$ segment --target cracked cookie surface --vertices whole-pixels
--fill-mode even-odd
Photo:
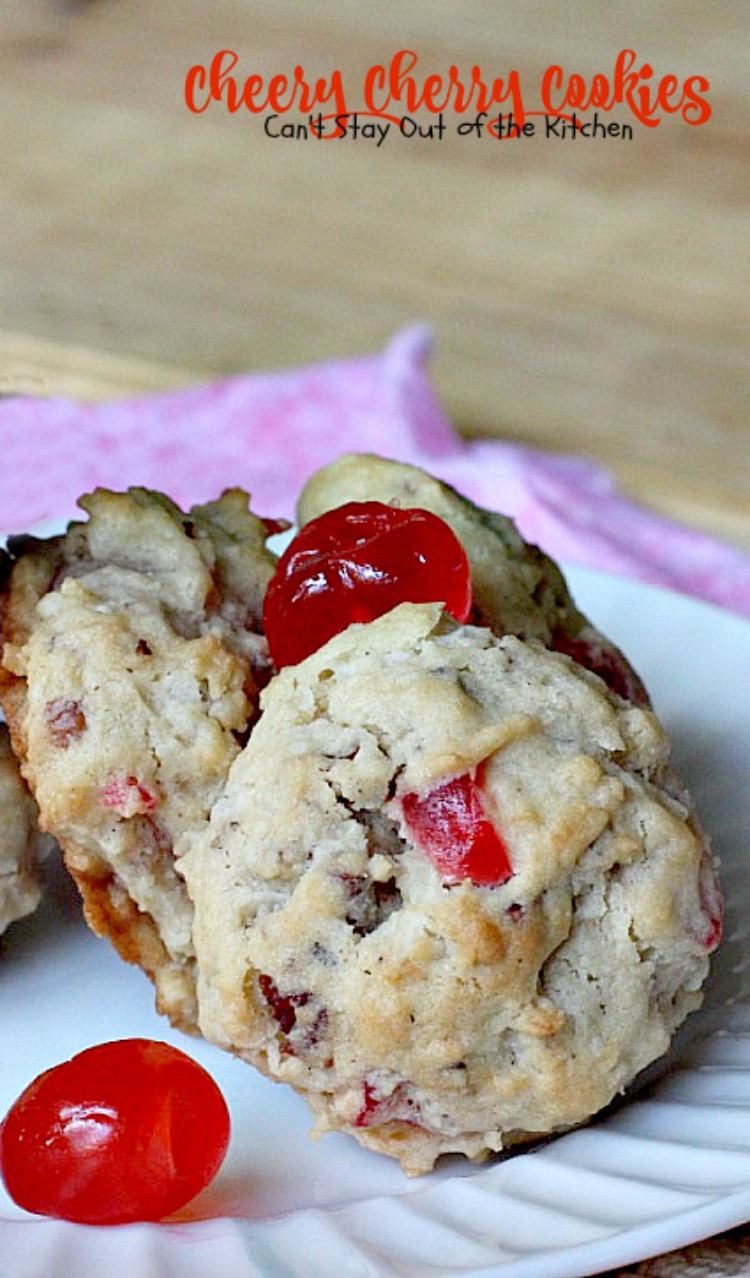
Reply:
[[[185,514],[161,494],[133,488],[125,494],[99,490],[80,500],[89,520],[71,525],[64,536],[41,542],[28,538],[11,541],[12,562],[3,601],[1,694],[15,750],[39,807],[41,826],[57,838],[82,895],[87,920],[95,931],[109,936],[123,957],[144,967],[156,984],[158,1005],[175,1022],[190,1029],[195,1023],[192,909],[173,851],[180,833],[205,820],[257,712],[258,691],[270,673],[261,624],[263,594],[274,567],[264,524],[248,510],[247,495],[236,489]]]
[[[608,692],[599,679],[539,644],[452,623],[435,605],[404,605],[365,626],[352,626],[302,663],[285,669],[263,693],[261,720],[230,772],[207,827],[183,841],[181,864],[194,903],[200,1028],[206,1037],[297,1088],[313,1107],[319,1130],[344,1129],[367,1146],[397,1157],[409,1174],[428,1171],[441,1153],[460,1152],[478,1160],[515,1142],[578,1125],[603,1107],[666,1048],[677,1025],[699,1004],[710,951],[718,941],[720,905],[712,858],[686,803],[666,788],[669,746],[655,715]],[[483,806],[510,857],[511,876],[493,887],[446,878],[405,817],[405,799],[467,774],[481,788]]]

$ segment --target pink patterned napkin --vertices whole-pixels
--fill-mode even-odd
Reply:
[[[610,473],[583,458],[545,453],[499,441],[464,442],[457,437],[436,398],[425,370],[432,340],[428,329],[417,326],[398,333],[380,354],[344,362],[316,365],[291,371],[231,377],[209,385],[147,397],[86,405],[63,399],[12,398],[0,404],[0,528],[17,532],[53,516],[71,517],[78,495],[99,484],[119,489],[134,483],[163,490],[182,504],[211,499],[229,485],[249,488],[256,511],[269,516],[292,516],[297,493],[309,473],[343,451],[369,451],[421,465],[482,504],[514,516],[522,533],[557,557],[678,589],[750,616],[750,557],[714,539],[650,512],[619,495]]]

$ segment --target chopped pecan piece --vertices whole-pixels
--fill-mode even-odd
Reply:
[[[58,748],[67,749],[71,743],[81,737],[86,728],[86,718],[79,702],[73,699],[57,698],[46,703],[45,710],[45,717],[53,744]]]

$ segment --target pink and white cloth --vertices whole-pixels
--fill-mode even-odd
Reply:
[[[750,616],[750,557],[718,540],[649,511],[621,496],[610,473],[585,458],[550,454],[503,441],[464,441],[457,436],[433,392],[426,369],[432,338],[427,328],[413,327],[398,333],[378,355],[278,372],[234,376],[196,388],[88,405],[65,399],[10,398],[0,404],[0,528],[15,533],[51,517],[72,517],[78,495],[99,485],[120,489],[135,484],[164,490],[182,505],[214,498],[226,486],[242,486],[252,492],[254,509],[263,515],[292,517],[297,493],[310,473],[344,451],[369,451],[422,466],[482,504],[514,516],[523,535],[558,558],[667,586]]]

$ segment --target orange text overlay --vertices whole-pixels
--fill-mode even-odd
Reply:
[[[701,125],[710,119],[712,109],[706,98],[710,85],[705,77],[693,74],[681,80],[672,73],[657,77],[650,63],[640,62],[635,51],[626,48],[617,55],[611,72],[583,75],[554,64],[548,67],[542,76],[533,110],[525,106],[519,71],[511,70],[503,77],[486,76],[476,64],[465,75],[452,65],[446,74],[422,72],[416,52],[406,49],[396,52],[388,65],[375,65],[367,71],[361,89],[362,106],[356,108],[357,112],[398,123],[403,113],[488,112],[495,106],[505,106],[522,129],[528,115],[564,116],[593,109],[606,112],[625,106],[642,125],[658,127],[665,115],[679,115],[688,125]],[[190,111],[200,115],[215,102],[232,114],[244,110],[254,114],[297,112],[306,113],[326,107],[331,119],[355,113],[348,106],[342,71],[336,69],[327,76],[308,78],[302,65],[295,66],[291,75],[238,74],[239,54],[223,48],[208,63],[191,66],[185,78],[185,102]]]

